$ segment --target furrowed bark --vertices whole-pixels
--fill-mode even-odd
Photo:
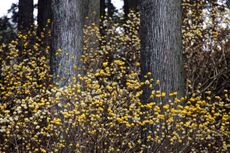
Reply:
[[[142,0],[140,6],[141,25],[140,29],[141,39],[141,63],[142,79],[147,72],[152,72],[154,78],[161,81],[160,85],[162,91],[169,93],[177,90],[179,96],[183,96],[184,92],[184,76],[183,72],[182,49],[182,42],[181,27],[182,19],[181,0]],[[144,97],[148,97],[150,93],[147,89],[144,92]],[[147,99],[142,99],[146,102]]]
[[[72,78],[77,76],[81,72],[77,69],[82,65],[80,60],[82,53],[83,30],[83,6],[83,0],[53,0],[52,3],[53,8],[52,9],[53,19],[52,30],[53,36],[52,46],[53,52],[51,62],[52,63],[51,67],[54,78],[54,82],[59,83],[59,86],[63,86],[67,85],[72,82]],[[57,51],[61,48],[61,52]]]

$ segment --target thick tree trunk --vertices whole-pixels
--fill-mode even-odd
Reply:
[[[141,39],[141,63],[142,79],[147,72],[152,72],[154,78],[161,81],[160,86],[162,91],[169,93],[175,91],[177,91],[180,97],[184,94],[184,77],[183,73],[182,50],[182,46],[181,25],[182,21],[181,0],[141,0],[140,3],[141,27],[140,29]],[[147,89],[144,89],[144,102],[147,102],[146,98],[148,97],[150,93]]]
[[[53,25],[52,27],[53,31],[53,35],[52,48],[55,54],[52,55],[51,63],[52,63],[51,67],[54,77],[54,82],[58,82],[60,86],[68,85],[72,80],[72,77],[76,77],[79,73],[79,70],[75,67],[79,68],[81,65],[80,59],[82,54],[83,29],[83,0],[52,0],[52,5]],[[61,48],[61,52],[57,51]]]
[[[52,19],[51,12],[51,0],[38,0],[38,15],[37,19],[38,23],[38,33],[39,33],[45,30],[46,31],[50,29],[50,24],[48,22],[49,18],[50,20]]]
[[[33,23],[33,0],[19,0],[19,9],[18,26],[18,30],[24,33],[25,32],[27,32],[30,28]]]

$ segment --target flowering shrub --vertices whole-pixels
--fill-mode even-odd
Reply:
[[[230,20],[229,16],[230,10],[225,3],[227,1],[218,2],[214,0],[210,1],[206,0],[195,1],[191,0],[184,0],[183,5],[183,22],[182,31],[183,35],[184,55],[186,78],[191,81],[187,81],[187,92],[193,93],[199,85],[199,89],[203,94],[205,90],[211,90],[216,95],[221,95],[224,89],[230,89],[230,50],[229,40],[230,36],[230,29],[228,25]]]
[[[84,53],[82,57],[84,73],[77,78],[73,78],[73,82],[61,88],[51,82],[49,59],[49,46],[43,47],[33,32],[24,35],[18,34],[18,38],[10,43],[0,45],[1,74],[0,91],[0,152],[105,152],[143,152],[147,150],[151,152],[227,152],[229,148],[229,108],[230,94],[228,90],[224,90],[223,96],[212,97],[212,93],[207,91],[201,95],[198,91],[190,96],[181,98],[177,96],[177,92],[167,93],[158,89],[161,81],[153,82],[151,72],[146,75],[146,81],[141,82],[139,78],[140,72],[139,62],[140,42],[138,34],[139,20],[138,15],[131,13],[128,20],[122,24],[115,23],[108,19],[104,19],[104,36],[99,35],[100,29],[94,24],[85,28],[85,40]],[[141,102],[142,86],[148,86],[151,90],[151,94],[148,98],[149,103]],[[95,42],[87,41],[92,37],[96,38]]]

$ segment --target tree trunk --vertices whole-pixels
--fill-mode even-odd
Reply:
[[[78,69],[81,65],[80,59],[82,54],[83,29],[83,0],[53,0],[52,3],[53,8],[52,9],[53,21],[52,28],[53,33],[52,48],[55,54],[52,54],[51,65],[51,69],[53,73],[54,77],[54,82],[58,82],[60,87],[68,84],[72,81],[72,77],[76,77],[80,73]],[[60,53],[59,49],[63,50]]]
[[[161,81],[160,85],[160,89],[168,93],[172,92],[177,91],[179,96],[183,96],[184,92],[184,76],[183,72],[182,51],[182,42],[181,27],[182,19],[181,0],[142,0],[140,4],[141,25],[140,29],[141,39],[141,76],[144,80],[144,75],[148,72],[152,72],[154,78]],[[147,102],[147,98],[150,94],[148,89],[144,89],[143,102]]]
[[[19,9],[18,26],[18,30],[24,33],[25,32],[27,32],[30,28],[32,24],[33,26],[33,0],[19,0]]]
[[[88,26],[94,29],[95,30],[94,26],[98,27],[99,29],[100,25],[100,1],[102,0],[84,0],[84,25],[87,26],[86,30],[88,27]],[[92,48],[95,50],[98,50],[100,45],[99,42],[97,35],[98,34],[97,32],[93,32],[91,31],[86,33],[88,34],[84,35],[84,48],[88,48],[87,49],[92,51],[91,47]],[[97,69],[97,67],[95,63],[91,62],[91,68],[93,68]],[[85,64],[84,66],[89,64],[83,63]],[[86,69],[88,69],[88,66],[87,68],[83,67]],[[86,49],[85,51],[87,52]]]
[[[100,0],[100,14],[101,16],[105,16],[106,12],[108,16],[111,17],[115,14],[114,13],[116,10],[112,2],[110,1],[112,0]],[[106,10],[107,8],[107,12]]]
[[[137,3],[138,5],[137,0],[124,0],[124,9],[125,17],[126,19],[130,10],[137,11]]]
[[[107,3],[106,3],[108,11],[108,16],[111,17],[114,15],[115,9],[115,8],[112,2],[110,1],[112,0],[107,0]]]
[[[100,18],[100,0],[84,0],[84,17],[86,17],[89,19],[85,19],[84,25],[85,24],[89,25],[93,23],[94,23],[99,26]]]
[[[230,8],[230,0],[227,0],[226,3],[227,7]]]
[[[51,0],[38,0],[38,15],[37,19],[38,23],[38,33],[43,32],[41,31],[46,31],[50,29],[50,24],[48,22],[49,18],[50,20],[52,19],[51,12]]]
[[[100,0],[100,16],[103,16],[104,18],[105,14],[105,9],[106,7],[105,0]]]
[[[209,2],[210,6],[210,16],[212,24],[210,31],[210,40],[211,38],[210,47],[210,51],[216,50],[215,49],[216,46],[217,48],[217,37],[215,36],[218,32],[218,22],[219,22],[217,17],[218,11],[217,13],[218,9],[218,0],[213,0]]]

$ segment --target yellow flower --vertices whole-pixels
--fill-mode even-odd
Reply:
[[[114,63],[120,66],[124,65],[126,63],[120,60],[114,60]]]
[[[105,62],[102,64],[104,68],[105,67],[108,65],[108,62]]]
[[[169,105],[167,105],[169,104],[165,105],[162,107],[166,110],[170,109],[169,108]]]
[[[166,92],[162,92],[162,95],[160,96],[165,97],[166,96]]]
[[[40,149],[42,153],[46,153],[47,151],[44,149],[42,148]]]
[[[59,118],[54,118],[52,122],[53,123],[57,125],[60,125],[61,123],[61,119]]]
[[[115,119],[120,123],[122,123],[124,121],[120,118]]]
[[[146,108],[152,108],[153,106],[154,104],[155,106],[155,102],[151,102],[147,104],[146,103]]]
[[[161,94],[156,94],[155,96],[156,98],[160,98],[161,96]]]
[[[157,79],[156,84],[160,84],[160,80],[158,80]]]

